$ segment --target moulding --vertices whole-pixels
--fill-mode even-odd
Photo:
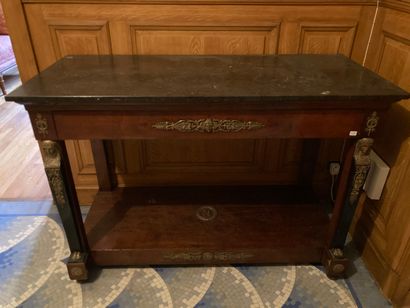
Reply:
[[[381,0],[380,4],[382,7],[394,9],[400,11],[407,13],[410,13],[410,1],[408,0]]]
[[[169,4],[173,5],[200,4],[244,5],[309,5],[307,6],[316,5],[368,5],[372,6],[377,4],[377,0],[256,0],[252,1],[246,0],[115,0],[117,1],[111,0],[21,0],[22,3],[45,3],[62,4],[71,3],[94,4],[122,4],[126,3],[139,4]]]

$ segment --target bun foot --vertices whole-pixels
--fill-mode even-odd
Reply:
[[[338,248],[330,248],[325,251],[323,260],[323,264],[325,268],[327,276],[331,279],[335,279],[344,278],[346,272],[350,263],[348,259],[343,255],[343,251]]]
[[[76,251],[72,252],[68,260],[67,265],[66,263],[69,276],[70,280],[85,281],[88,279],[88,263],[87,265],[88,257],[88,253],[83,253]]]

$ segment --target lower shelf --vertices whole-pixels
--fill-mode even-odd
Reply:
[[[85,226],[92,256],[95,263],[102,266],[117,265],[231,264],[252,263],[313,263],[320,262],[324,247],[324,242],[328,225],[328,217],[323,207],[319,205],[312,192],[308,189],[285,186],[220,186],[216,187],[169,187],[116,189],[112,192],[99,192],[87,217]]]

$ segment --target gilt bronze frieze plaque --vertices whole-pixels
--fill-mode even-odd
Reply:
[[[155,123],[152,127],[157,129],[170,131],[174,130],[182,132],[198,132],[205,133],[228,132],[238,132],[244,130],[253,130],[263,128],[264,124],[259,122],[253,121],[231,120],[232,119],[225,120],[206,118],[208,119],[188,120],[179,120],[175,122],[166,121]]]
[[[242,252],[235,252],[225,251],[223,252],[181,252],[170,254],[164,256],[165,259],[181,261],[188,261],[186,262],[193,261],[242,261],[253,257],[253,255],[248,253]]]

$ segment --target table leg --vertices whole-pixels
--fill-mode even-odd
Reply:
[[[302,154],[301,165],[299,171],[298,183],[303,186],[310,185],[311,187],[314,176],[316,164],[318,157],[319,152],[321,143],[321,139],[303,139],[302,150]]]
[[[114,189],[117,185],[115,173],[115,166],[114,161],[113,146],[111,141],[107,140],[91,140],[91,143],[98,182],[100,191],[109,191]]]
[[[54,200],[60,215],[66,235],[71,253],[67,263],[67,267],[70,279],[75,280],[86,280],[88,277],[87,262],[89,250],[81,213],[73,180],[64,141],[55,141],[48,140],[39,142],[42,149],[45,169]]]
[[[323,259],[327,274],[330,278],[335,278],[343,276],[347,269],[348,265],[348,259],[344,257],[343,250],[350,225],[357,206],[358,198],[362,187],[365,181],[370,165],[370,160],[369,156],[371,147],[373,143],[373,138],[362,138],[354,145],[350,140],[348,151],[345,156],[341,179],[340,180],[335,205],[330,223],[329,232],[326,248]]]

